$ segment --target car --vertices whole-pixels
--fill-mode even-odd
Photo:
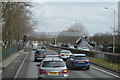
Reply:
[[[69,45],[68,47],[71,49],[75,49],[74,45]]]
[[[89,48],[85,47],[77,47],[77,49],[85,51],[90,51]]]
[[[41,61],[41,60],[45,58],[46,54],[46,51],[43,49],[37,49],[37,50],[34,54],[34,60],[35,62],[39,60]]]
[[[65,79],[66,80],[68,77],[68,70],[65,63],[62,59],[58,58],[47,58],[43,59],[41,63],[39,63],[41,64],[36,66],[39,66],[38,71],[38,80],[42,80],[45,79],[46,80],[46,79],[50,80],[55,79],[55,80],[60,79],[60,80]]]
[[[71,54],[72,55],[71,51],[67,50],[61,50],[60,54],[59,52],[60,57],[64,60],[67,60],[68,56],[69,58]]]
[[[38,49],[38,41],[33,41],[32,45],[33,51]]]
[[[89,48],[85,47],[83,47],[82,50],[85,51],[90,51]]]
[[[67,67],[69,67],[71,69],[83,68],[87,70],[89,70],[90,66],[90,61],[86,56],[85,54],[73,54],[67,59],[66,63]]]

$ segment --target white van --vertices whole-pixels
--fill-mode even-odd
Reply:
[[[33,41],[32,45],[33,49],[33,50],[37,50],[38,48],[38,41]]]

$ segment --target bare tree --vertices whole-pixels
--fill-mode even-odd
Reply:
[[[31,18],[31,12],[26,8],[31,7],[30,4],[31,3],[19,2],[2,2],[2,16],[4,24],[3,23],[2,30],[3,35],[2,33],[3,41],[10,43],[8,44],[11,45],[11,44],[14,40],[18,40],[22,38],[24,34],[29,32],[32,31],[32,27],[31,20],[32,16]]]

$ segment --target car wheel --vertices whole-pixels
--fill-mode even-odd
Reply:
[[[91,67],[86,67],[86,70],[89,70],[90,68]]]
[[[43,79],[40,79],[38,76],[38,80],[41,80]]]
[[[34,62],[38,61],[36,60],[38,59],[34,58]]]

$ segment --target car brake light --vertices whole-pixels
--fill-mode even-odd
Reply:
[[[86,60],[86,62],[91,62],[88,60]]]
[[[61,54],[61,56],[64,56],[64,54]]]
[[[47,53],[46,55],[48,55]]]
[[[74,62],[78,62],[76,61],[71,61]]]
[[[62,73],[68,73],[68,71],[69,70],[66,69],[62,70],[61,74]]]
[[[39,70],[39,73],[42,74],[46,73],[46,71],[44,70]]]
[[[37,56],[37,54],[33,54],[36,56]]]

